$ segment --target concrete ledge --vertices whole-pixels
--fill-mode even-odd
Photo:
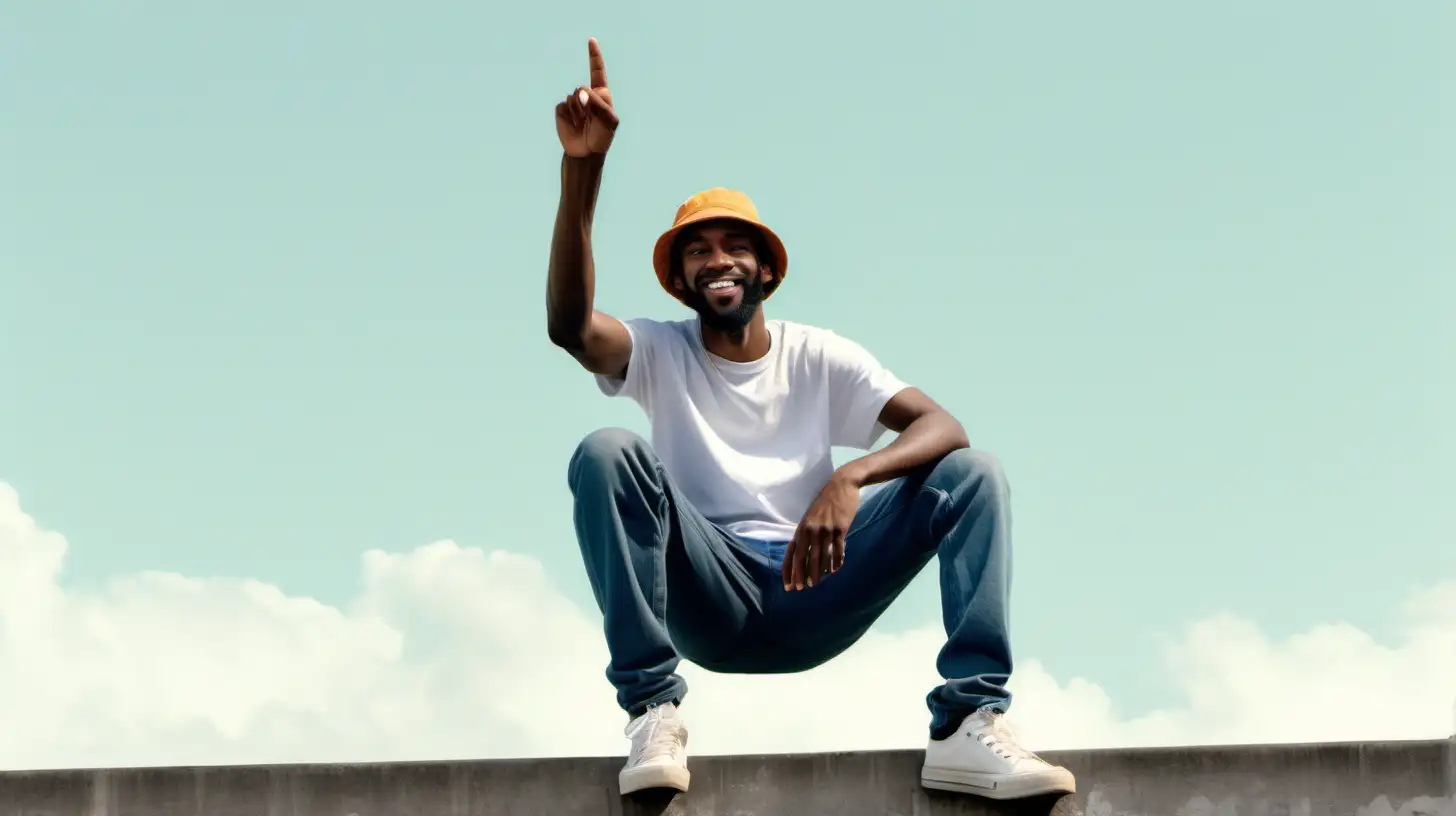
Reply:
[[[1079,778],[1079,794],[1062,800],[1009,804],[923,790],[919,784],[920,751],[802,755],[700,757],[692,759],[693,790],[685,796],[620,797],[615,787],[620,758],[391,763],[366,765],[305,765],[33,771],[0,773],[0,814],[7,816],[438,816],[630,815],[757,816],[939,816],[943,814],[1034,814],[1122,816],[1456,816],[1456,801],[1448,779],[1452,743],[1443,741],[1050,752],[1046,758],[1069,767]]]

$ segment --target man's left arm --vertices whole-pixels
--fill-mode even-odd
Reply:
[[[883,448],[846,463],[835,471],[833,478],[857,489],[898,478],[955,450],[970,447],[967,434],[959,421],[920,389],[907,386],[890,399],[879,414],[879,423],[898,435]]]
[[[969,447],[967,435],[959,421],[922,391],[913,387],[906,387],[897,392],[879,412],[878,422],[898,436],[883,448],[855,459],[836,469],[798,526],[787,550],[782,569],[784,589],[793,591],[815,586],[829,573],[837,572],[844,562],[846,538],[858,508],[861,488],[900,477],[957,449]]]

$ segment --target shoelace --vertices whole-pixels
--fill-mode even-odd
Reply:
[[[1015,734],[999,712],[989,712],[984,715],[983,724],[972,729],[978,739],[1003,758],[1010,760],[1017,759],[1039,759],[1036,754],[1022,747],[1017,741]]]

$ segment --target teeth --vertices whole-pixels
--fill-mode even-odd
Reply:
[[[721,289],[730,287],[736,284],[734,281],[716,281],[708,284],[708,289]]]

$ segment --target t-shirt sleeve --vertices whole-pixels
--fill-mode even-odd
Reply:
[[[879,416],[885,405],[897,394],[908,386],[883,365],[862,346],[833,332],[825,331],[823,339],[823,353],[828,377],[831,445],[870,450],[887,429],[879,421]]]
[[[654,321],[644,318],[623,320],[631,341],[631,349],[625,377],[621,378],[607,375],[595,375],[596,382],[602,393],[609,397],[627,397],[645,406],[653,375],[653,364],[658,354],[657,341],[661,334],[659,327]]]

